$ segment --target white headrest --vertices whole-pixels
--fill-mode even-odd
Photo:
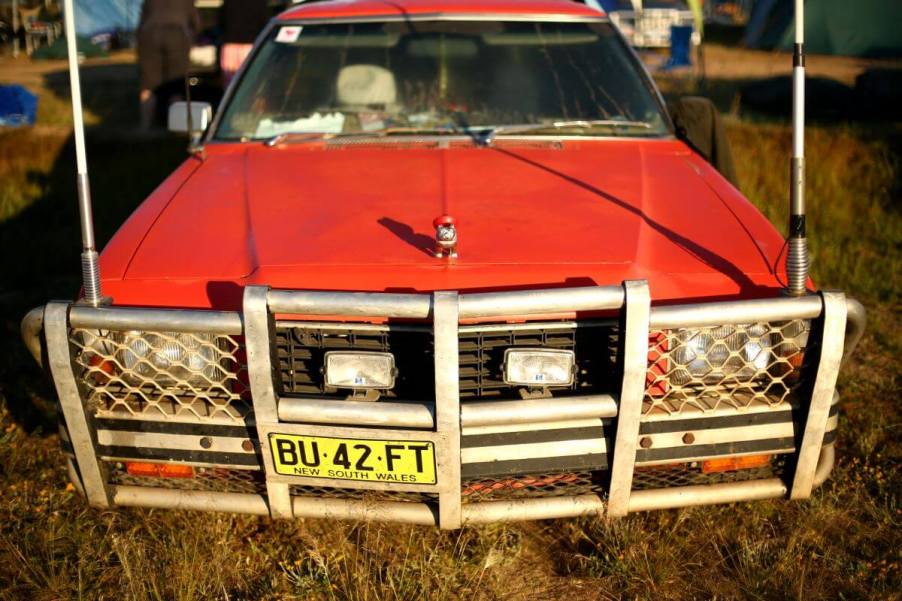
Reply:
[[[360,106],[377,105],[393,105],[397,99],[397,95],[395,78],[392,72],[380,66],[360,64],[343,67],[339,73],[337,83],[337,98],[340,105]]]

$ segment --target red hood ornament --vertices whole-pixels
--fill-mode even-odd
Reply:
[[[443,215],[436,218],[433,222],[436,231],[435,235],[436,239],[435,255],[438,259],[446,256],[450,258],[458,258],[457,246],[458,238],[454,218],[449,215]]]

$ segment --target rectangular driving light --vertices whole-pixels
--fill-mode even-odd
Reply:
[[[510,348],[505,351],[504,360],[504,380],[505,384],[535,387],[562,386],[568,386],[573,383],[575,370],[575,355],[573,351],[549,349]]]
[[[394,386],[396,374],[394,357],[391,353],[334,351],[325,353],[324,372],[326,386],[333,388],[341,388],[359,390],[374,389],[383,390],[390,389]]]

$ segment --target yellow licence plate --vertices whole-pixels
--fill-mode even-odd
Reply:
[[[361,481],[413,484],[436,484],[436,469],[434,443],[427,441],[410,441],[351,439],[271,433],[269,437],[271,450],[276,472],[282,475]]]

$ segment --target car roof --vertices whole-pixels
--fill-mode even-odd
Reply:
[[[376,17],[432,16],[490,16],[573,19],[602,17],[604,13],[583,3],[572,0],[324,0],[305,3],[287,10],[279,16],[279,20],[336,19]]]

